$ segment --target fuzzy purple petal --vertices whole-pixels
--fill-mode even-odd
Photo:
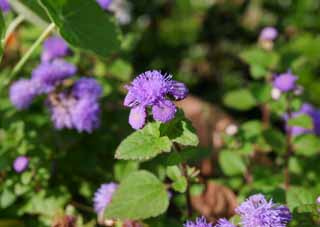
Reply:
[[[32,81],[24,79],[20,79],[12,84],[10,88],[9,94],[11,103],[18,109],[25,109],[29,107],[37,93],[37,89],[35,85]]]
[[[29,164],[29,160],[28,157],[24,156],[21,156],[17,157],[14,161],[13,165],[13,169],[18,173],[20,173],[26,170]]]
[[[113,0],[96,0],[96,1],[100,6],[103,10],[108,10],[110,6],[110,4],[111,4]]]
[[[8,0],[0,0],[0,8],[3,12],[7,12],[11,10],[10,4],[9,4]]]
[[[298,78],[296,76],[289,72],[278,75],[274,80],[273,85],[273,86],[283,92],[286,92],[294,90],[296,87],[296,82]]]
[[[176,111],[176,107],[173,102],[172,102],[168,100],[164,100],[153,106],[152,109],[152,114],[154,119],[159,121],[163,123],[165,123],[173,119],[175,115]]]
[[[224,218],[222,218],[218,220],[216,225],[213,227],[237,227],[231,223],[226,219]]]
[[[129,117],[129,124],[130,124],[132,128],[137,130],[142,128],[145,124],[146,123],[146,119],[147,115],[145,107],[139,105],[131,109]]]
[[[50,37],[44,42],[42,55],[41,56],[41,60],[46,62],[49,61],[50,61],[56,58],[60,58],[69,55],[71,52],[69,48],[67,43],[61,38],[57,36],[53,36],[51,37]]]
[[[118,186],[116,183],[110,183],[106,184],[102,184],[99,189],[95,192],[93,200],[94,204],[94,209],[95,211],[98,215],[101,214],[111,201],[113,195],[116,190],[117,190]]]
[[[200,217],[195,220],[197,221],[192,222],[194,221],[187,221],[184,225],[184,227],[212,227],[212,224],[207,222],[205,218],[206,217]]]
[[[95,99],[97,99],[101,97],[103,92],[101,85],[95,79],[91,78],[87,78],[83,77],[77,81],[76,82],[73,87],[72,91],[73,95],[77,98],[89,97]]]
[[[273,27],[267,27],[263,28],[261,32],[259,37],[261,40],[272,41],[277,38],[278,34],[278,31]]]

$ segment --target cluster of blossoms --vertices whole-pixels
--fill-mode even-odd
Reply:
[[[297,136],[303,134],[309,133],[313,133],[320,136],[320,110],[317,109],[309,103],[305,103],[301,106],[300,110],[292,113],[291,113],[289,117],[287,113],[284,117],[286,122],[292,118],[298,117],[303,114],[310,116],[313,121],[313,129],[308,129],[296,126],[286,126],[286,130],[292,134],[293,136]],[[279,99],[281,94],[284,93],[292,92],[296,94],[300,94],[302,89],[297,84],[298,77],[294,75],[289,71],[279,75],[274,78],[273,83],[272,97],[275,99]]]
[[[274,44],[274,40],[278,37],[278,31],[273,27],[264,27],[260,33],[259,38],[259,43],[263,49],[268,50],[272,50]]]
[[[262,194],[257,194],[251,196],[238,207],[235,209],[236,213],[240,216],[241,220],[240,225],[243,227],[286,227],[291,220],[292,216],[289,210],[286,206],[275,204],[272,200],[268,201],[265,198]],[[203,218],[199,218],[194,222],[188,221],[183,227],[212,227],[212,224],[206,222],[205,218],[201,217]],[[215,227],[236,227],[236,225],[232,224],[228,220],[224,219],[219,219]]]
[[[91,132],[99,126],[99,117],[100,109],[98,100],[102,95],[102,88],[95,79],[86,77],[81,78],[75,82],[70,87],[64,86],[68,83],[68,79],[76,74],[78,68],[62,59],[62,57],[69,55],[71,52],[64,40],[58,37],[50,37],[45,41],[41,58],[41,62],[33,71],[30,79],[21,79],[13,83],[10,88],[10,100],[15,107],[20,110],[28,108],[37,95],[47,94],[47,105],[51,113],[52,120],[56,129],[61,129],[66,128],[71,129],[75,129],[79,132]]]
[[[96,1],[100,6],[103,10],[108,11],[113,13],[120,24],[124,25],[130,23],[131,19],[131,15],[130,13],[131,9],[131,5],[125,0],[96,0]]]
[[[171,75],[165,75],[158,71],[154,70],[155,71],[147,71],[141,74],[132,81],[131,84],[127,85],[126,88],[128,91],[124,101],[124,106],[132,108],[129,117],[129,122],[133,129],[140,129],[145,125],[147,117],[147,109],[151,108],[153,118],[158,121],[165,123],[169,121],[174,118],[176,111],[176,106],[170,99],[171,96],[174,100],[181,100],[185,98],[188,93],[188,89],[183,83],[173,80]]]
[[[0,8],[2,12],[6,12],[10,11],[11,8],[9,2],[6,0],[0,0]]]
[[[24,171],[28,168],[29,162],[29,158],[25,156],[19,156],[14,160],[13,165],[13,169],[18,173],[20,173]]]

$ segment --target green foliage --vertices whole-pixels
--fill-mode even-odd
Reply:
[[[312,129],[313,127],[313,122],[312,118],[308,115],[304,114],[302,114],[296,117],[294,117],[288,120],[288,125],[292,126],[296,126],[301,127],[307,129]]]
[[[240,175],[245,173],[246,167],[245,163],[242,157],[237,153],[232,151],[224,150],[219,154],[219,163],[222,169],[223,173],[227,175],[227,176],[231,176]]]
[[[233,91],[232,91],[228,93],[224,96],[224,104],[229,107],[238,110],[245,111],[243,110],[248,110],[255,106],[256,105],[256,101],[254,97],[251,92],[247,89],[241,89]]]
[[[105,216],[108,218],[118,218],[124,220],[130,219],[135,220],[144,219],[157,216],[165,212],[169,204],[169,200],[167,192],[163,184],[152,174],[146,171],[139,171],[131,174],[126,178],[122,181],[118,189],[113,197],[112,201],[105,211]]]
[[[320,142],[319,138],[317,136],[310,134],[306,134],[308,135],[302,135],[295,138],[293,142],[294,147],[297,153],[297,154],[305,156],[310,156],[314,155],[319,152]]]
[[[66,41],[76,48],[78,48],[92,52],[102,57],[107,57],[114,52],[119,50],[120,46],[120,33],[111,16],[104,12],[103,11],[94,0],[62,0],[58,2],[54,0],[40,0],[41,4],[47,12],[52,20],[58,28],[59,32]]]

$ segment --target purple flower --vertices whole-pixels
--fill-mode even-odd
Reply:
[[[42,55],[41,56],[41,60],[46,62],[49,61],[54,60],[52,59],[63,57],[69,55],[71,52],[66,42],[61,38],[57,36],[52,36],[54,37],[50,37],[44,42]]]
[[[274,79],[273,86],[273,87],[277,88],[282,92],[286,92],[294,90],[296,87],[296,82],[298,78],[289,71],[287,72],[279,75]]]
[[[100,6],[103,10],[109,10],[110,5],[112,2],[112,0],[96,0],[96,1]]]
[[[184,225],[184,227],[212,227],[212,224],[207,222],[205,218],[206,217],[201,217],[197,218],[195,222],[189,221],[187,221]]]
[[[41,93],[47,93],[52,91],[55,87],[57,85],[63,81],[63,80],[72,76],[76,73],[77,70],[75,66],[61,59],[56,59],[51,62],[45,62],[41,63],[38,67],[33,70],[32,75],[32,80],[33,82],[38,84],[41,90]]]
[[[91,78],[84,78],[86,77],[79,79],[74,85],[72,90],[73,94],[76,98],[85,97],[90,97],[96,99],[100,98],[102,95],[103,91],[101,86],[95,79]]]
[[[37,89],[35,85],[32,81],[25,79],[20,79],[12,84],[10,88],[9,94],[11,103],[18,109],[25,109],[29,107],[35,96],[37,92]]]
[[[14,161],[13,165],[13,169],[18,173],[24,172],[23,171],[27,168],[29,164],[29,160],[28,157],[24,156],[18,156]]]
[[[92,131],[100,126],[100,119],[99,117],[100,113],[100,109],[99,104],[96,99],[90,98],[86,98],[86,97],[77,101],[76,105],[71,109],[71,113],[74,126],[77,131],[80,132],[87,131],[85,132],[91,133]]]
[[[275,204],[271,201],[273,200],[267,201],[262,194],[258,194],[251,196],[236,209],[236,213],[240,215],[241,219],[241,224],[245,227],[284,227],[290,222],[292,217],[289,209],[285,206]]]
[[[184,84],[171,79],[173,77],[170,75],[162,75],[159,71],[153,70],[155,71],[147,71],[141,74],[131,82],[131,84],[126,86],[128,93],[124,101],[124,105],[128,107],[132,108],[130,113],[129,120],[130,125],[135,129],[139,129],[143,127],[145,123],[147,115],[146,112],[148,107],[152,107],[152,114],[154,119],[164,123],[170,121],[174,116],[176,111],[176,107],[173,103],[168,97],[169,96],[176,100],[180,100],[185,98],[187,96],[188,90]]]
[[[71,113],[71,111],[74,107],[75,106],[77,101],[72,97],[70,97],[66,94],[65,93],[61,93],[58,95],[49,97],[49,106],[51,113],[51,118],[53,122],[56,129],[61,129],[65,128],[69,129],[73,128],[73,121]]]
[[[263,28],[260,34],[259,39],[261,40],[268,41],[272,41],[277,38],[278,34],[278,31],[273,27],[266,27],[264,28]]]
[[[289,131],[294,136],[296,136],[309,133],[315,133],[316,135],[320,135],[320,111],[315,108],[315,107],[308,103],[304,103],[301,107],[300,110],[291,114],[291,118],[294,118],[299,116],[303,114],[307,115],[311,117],[313,121],[313,129],[307,129],[302,127],[296,126],[290,126],[286,125],[286,129],[288,133]],[[284,118],[286,122],[290,119],[289,118],[288,115],[285,115]]]
[[[94,209],[95,211],[98,215],[101,214],[111,201],[113,195],[116,190],[117,190],[118,186],[116,183],[111,182],[111,183],[106,184],[102,184],[99,189],[95,192],[93,201],[94,203]]]
[[[237,227],[231,223],[226,219],[224,218],[220,218],[215,226],[216,227]]]
[[[11,8],[10,5],[7,0],[0,0],[0,9],[4,12],[6,12],[10,11]]]

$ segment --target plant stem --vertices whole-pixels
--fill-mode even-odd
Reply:
[[[4,40],[3,39],[3,44],[6,45],[11,35],[16,29],[25,19],[26,18],[22,15],[20,15],[14,19],[10,24],[7,29]]]
[[[192,213],[193,213],[191,201],[190,186],[190,182],[188,174],[187,163],[183,162],[181,165],[181,169],[182,173],[186,179],[187,181],[187,186],[185,194],[186,198],[187,208],[188,213],[188,217],[192,217]],[[174,143],[174,147],[177,152],[179,153],[181,150],[180,146],[178,144]]]
[[[262,119],[263,124],[264,128],[268,128],[270,123],[270,111],[268,106],[266,103],[261,105]]]
[[[285,157],[285,163],[284,176],[285,180],[284,184],[285,190],[288,190],[290,186],[290,179],[289,164],[289,160],[292,154],[293,154],[292,143],[292,131],[290,126],[287,130],[286,142],[287,144],[287,149],[284,159]],[[287,104],[287,110],[286,110],[288,118],[289,120],[292,116],[291,103],[290,97],[288,97]]]
[[[25,54],[16,65],[12,71],[12,72],[10,75],[10,79],[14,78],[14,77],[21,69],[27,61],[31,56],[32,54],[36,49],[51,32],[55,27],[55,23],[51,23],[43,32],[41,35],[33,44]]]

